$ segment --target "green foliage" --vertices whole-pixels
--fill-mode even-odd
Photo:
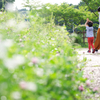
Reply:
[[[30,12],[27,16],[23,16],[19,14],[15,13],[5,12],[2,14],[0,14],[0,31],[2,38],[0,36],[0,53],[0,66],[1,64],[0,71],[0,97],[2,100],[6,99],[11,100],[41,100],[39,99],[46,100],[85,100],[85,99],[84,95],[91,94],[94,92],[88,88],[87,88],[85,83],[86,79],[83,78],[83,73],[82,69],[85,65],[86,58],[85,57],[83,62],[80,62],[77,57],[77,53],[75,52],[74,47],[77,43],[81,43],[81,35],[73,34],[69,34],[66,30],[72,29],[73,25],[79,30],[84,30],[84,27],[80,24],[84,24],[86,20],[86,18],[88,18],[93,21],[97,22],[97,18],[94,17],[95,15],[89,11],[88,7],[84,4],[76,9],[73,5],[69,5],[65,3],[60,4],[62,5],[56,5],[58,4],[53,5],[49,4],[44,5],[40,8],[34,5],[25,5],[31,8]],[[78,87],[82,84],[84,89],[80,91]],[[98,27],[96,22],[94,27]],[[27,19],[30,21],[25,21],[25,19]]]
[[[97,10],[99,6],[99,0],[82,0],[85,4],[89,12],[90,11],[92,13],[92,17],[91,15],[90,18],[91,18],[93,22],[97,23],[98,21],[98,11]],[[90,17],[88,17],[88,18],[89,18]]]
[[[71,41],[71,43],[74,49],[75,48],[81,48],[82,40],[82,34],[71,33],[73,34],[69,34],[69,37]]]
[[[65,27],[63,27],[57,26],[56,27],[51,17],[51,22],[45,24],[45,20],[37,15],[31,15],[33,14],[32,10],[27,17],[31,20],[26,22],[25,23],[24,18],[23,18],[18,14],[13,14],[8,12],[4,14],[0,15],[0,22],[2,22],[2,25],[0,25],[0,33],[2,34],[2,38],[0,38],[0,53],[0,66],[0,94],[0,98],[5,98],[9,100],[41,100],[39,99],[46,100],[77,100],[82,100],[82,98],[81,91],[79,91],[78,86],[86,80],[82,77],[82,73],[83,73],[80,69],[82,65],[80,64],[79,68],[77,67],[79,63],[76,52],[72,49],[72,46],[68,37],[68,33],[65,29]]]
[[[87,6],[89,10],[93,12],[93,11],[96,12],[98,7],[99,7],[99,0],[88,0],[90,1],[86,0],[82,0],[84,3],[85,1],[85,3]]]
[[[41,9],[34,9],[34,13],[35,11],[38,12],[39,15],[44,18],[45,17],[47,22],[48,22],[52,19],[50,19],[51,17],[51,13],[54,17],[54,20],[56,25],[61,25],[61,26],[65,25],[67,29],[67,31],[68,29],[71,34],[72,32],[73,26],[77,27],[78,26],[83,25],[86,21],[87,17],[88,18],[94,22],[94,26],[96,30],[98,27],[97,25],[98,21],[98,17],[95,16],[94,13],[91,13],[91,9],[90,11],[88,8],[84,2],[81,3],[85,5],[79,5],[77,9],[75,6],[67,4],[68,3],[63,3],[60,5],[55,4],[53,5],[48,3],[48,4],[42,6]]]
[[[82,42],[82,35],[77,34],[79,35],[76,36],[75,43],[77,43],[81,44]]]

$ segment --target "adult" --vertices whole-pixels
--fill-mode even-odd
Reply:
[[[100,50],[100,7],[98,7],[99,20],[99,25],[97,33],[97,35],[94,45],[95,51],[93,52],[98,51],[99,48]]]

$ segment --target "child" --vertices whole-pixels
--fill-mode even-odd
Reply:
[[[93,43],[94,39],[93,30],[93,22],[91,21],[87,18],[87,20],[85,24],[86,28],[86,35],[88,42],[88,46],[89,50],[86,52],[91,53],[91,45],[93,50],[92,53],[96,52],[95,51]]]

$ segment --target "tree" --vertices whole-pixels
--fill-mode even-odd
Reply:
[[[68,30],[71,30],[72,33],[73,25],[78,25],[84,23],[86,18],[84,18],[85,14],[87,14],[88,11],[85,11],[85,9],[81,10],[83,9],[77,9],[73,7],[75,6],[71,5],[70,5],[66,3],[63,3],[60,5],[55,4],[57,5],[49,5],[51,6],[47,5],[51,8],[49,10],[52,12],[55,18],[55,23],[61,25],[65,24]]]
[[[16,0],[0,0],[0,9],[4,8],[2,9],[4,9],[6,3],[9,2],[14,2]]]
[[[86,29],[84,28],[82,24],[84,24],[87,18],[88,18],[93,21],[94,25],[94,28],[97,29],[98,25],[97,26],[98,22],[98,17],[96,15],[98,14],[96,10],[97,6],[94,10],[93,8],[94,6],[91,5],[90,7],[92,7],[92,11],[91,8],[90,10],[88,6],[85,2],[81,1],[83,2],[80,2],[80,4],[76,6],[77,5],[73,6],[75,5],[70,5],[66,3],[62,3],[61,5],[55,4],[54,5],[50,4],[49,3],[42,6],[41,9],[34,9],[34,11],[32,11],[37,13],[42,17],[46,19],[46,22],[50,22],[51,18],[51,14],[53,14],[53,17],[55,21],[56,26],[57,25],[61,25],[61,26],[65,24],[68,31],[69,29],[71,33],[72,32],[73,26],[74,24],[74,27],[82,26],[82,30]],[[91,2],[88,1],[89,5]],[[93,12],[94,11],[94,14]]]
[[[84,4],[86,4],[88,9],[92,12],[93,12],[96,17],[98,17],[97,12],[96,12],[98,7],[100,6],[99,3],[100,1],[98,0],[81,0],[86,3]]]

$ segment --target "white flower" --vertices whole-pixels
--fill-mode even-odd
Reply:
[[[6,39],[3,43],[4,46],[7,47],[11,47],[13,45],[13,41],[9,39]]]
[[[55,50],[58,50],[56,47]]]
[[[9,69],[14,69],[18,67],[20,65],[24,64],[25,60],[23,56],[21,55],[15,55],[11,58],[7,59],[4,61],[4,65]]]
[[[22,89],[26,89],[27,87],[27,83],[25,81],[21,81],[19,84]]]
[[[33,47],[32,52],[35,51],[35,47],[34,49]]]
[[[12,93],[12,98],[16,100],[22,99],[21,98],[21,93],[17,91]]]
[[[42,68],[37,68],[36,67],[35,72],[39,77],[43,76],[44,72]]]
[[[16,68],[17,67],[16,62],[14,59],[8,59],[4,61],[4,64],[7,68],[12,69]]]
[[[29,64],[28,62],[28,66],[32,67],[33,65],[33,63],[31,61]]]
[[[6,96],[1,96],[1,100],[7,100]]]
[[[23,21],[24,22],[20,22],[16,27],[17,31],[20,31],[24,29],[24,28],[28,28],[28,23]]]
[[[3,13],[1,12],[0,12],[1,15]]]
[[[1,59],[5,59],[7,54],[7,48],[12,46],[13,42],[12,44],[12,40],[8,39],[7,39],[3,41],[0,39],[0,57]]]
[[[0,59],[5,59],[7,54],[7,50],[6,49],[3,45],[4,44],[0,43]]]
[[[31,82],[27,82],[27,86],[26,89],[32,91],[34,91],[34,93],[37,89],[37,87],[35,83]]]
[[[29,82],[21,81],[19,84],[19,86],[23,89],[24,89],[35,92],[37,89],[37,87],[35,83],[33,82]]]
[[[9,27],[14,27],[16,25],[16,21],[13,19],[11,19],[7,21],[6,25]]]
[[[51,38],[51,40],[55,40],[55,38]]]
[[[20,42],[22,42],[22,39],[19,39]]]
[[[14,55],[13,57],[15,60],[17,65],[21,65],[24,64],[25,60],[23,56],[21,55]]]

